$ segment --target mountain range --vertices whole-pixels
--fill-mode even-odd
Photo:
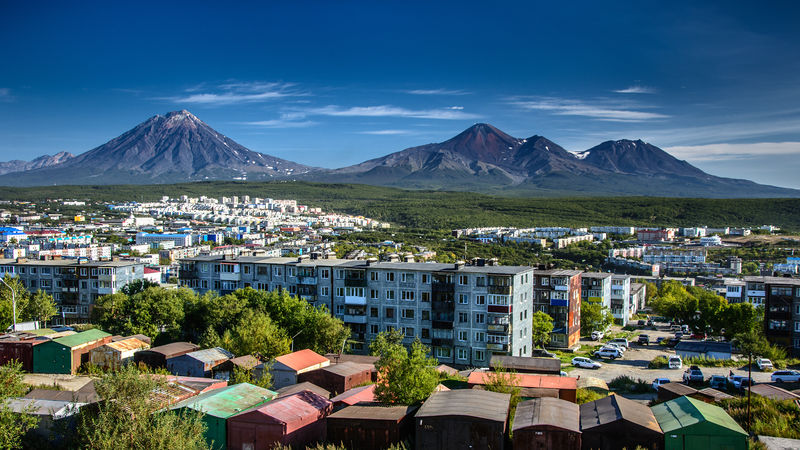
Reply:
[[[186,110],[153,116],[129,131],[94,149],[76,156],[66,153],[42,157],[29,162],[15,161],[0,164],[0,185],[23,186],[64,184],[155,184],[210,180],[298,180],[343,183],[358,183],[416,189],[458,190],[514,195],[638,195],[676,197],[800,197],[800,190],[763,185],[746,180],[716,177],[674,157],[657,147],[639,140],[607,141],[582,152],[572,153],[544,137],[536,135],[526,138],[513,137],[488,124],[475,124],[449,140],[413,147],[350,166],[331,170],[307,166],[249,150],[216,131]]]

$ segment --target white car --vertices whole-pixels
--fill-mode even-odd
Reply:
[[[599,340],[603,338],[604,334],[602,331],[593,331],[591,334],[591,339],[594,340]]]
[[[751,379],[746,376],[740,375],[734,375],[728,377],[729,382],[732,384],[735,389],[741,389],[744,387],[751,386],[755,383]]]
[[[608,342],[608,344],[613,344],[618,345],[627,349],[629,348],[629,342],[627,338],[615,338]]]
[[[606,343],[605,342],[604,347],[610,347],[618,349],[621,353],[624,353],[627,349],[626,347],[618,343],[611,341],[610,341]]]
[[[622,351],[618,348],[610,346],[605,346],[594,352],[594,356],[602,358],[607,358],[614,359],[622,357],[623,355]]]
[[[779,370],[772,373],[771,377],[771,381],[780,383],[787,382],[800,382],[800,372],[793,370]]]
[[[574,357],[571,362],[573,366],[577,367],[593,369],[599,369],[602,365],[598,362],[596,362],[588,358],[584,357]]]
[[[668,367],[671,369],[681,369],[682,367],[682,361],[679,355],[673,355],[668,358]]]
[[[657,378],[653,381],[652,385],[653,389],[657,391],[661,385],[667,384],[671,382],[672,381],[667,378]]]
[[[769,359],[763,358],[757,358],[756,362],[758,366],[761,371],[770,370],[774,369],[773,368],[773,364]]]

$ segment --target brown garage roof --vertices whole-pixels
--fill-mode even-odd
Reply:
[[[574,403],[556,398],[544,397],[546,398],[536,398],[519,403],[516,410],[513,428],[515,432],[520,429],[536,426],[541,426],[545,425],[560,428],[566,430],[580,433],[580,407]]]
[[[661,429],[650,408],[644,405],[617,395],[611,395],[611,396],[595,401],[580,405],[580,416],[581,430],[585,430],[604,425],[620,420],[624,420],[652,430],[661,433]]]
[[[450,391],[434,392],[422,406],[415,417],[423,418],[425,417],[456,416],[471,417],[506,423],[511,395],[481,390],[452,390]]]

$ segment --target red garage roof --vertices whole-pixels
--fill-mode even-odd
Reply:
[[[577,379],[572,377],[560,376],[537,375],[517,373],[505,375],[508,377],[515,377],[516,381],[515,385],[526,388],[572,389],[573,390],[577,389]],[[491,381],[495,372],[483,372],[473,371],[468,378],[468,383],[472,385],[484,385]]]
[[[305,349],[299,351],[281,356],[276,358],[277,361],[296,371],[302,370],[313,366],[325,363],[329,363],[329,360],[323,356],[316,353],[309,349]]]

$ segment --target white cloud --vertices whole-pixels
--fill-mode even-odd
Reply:
[[[294,83],[260,82],[232,82],[219,85],[212,89],[208,89],[202,85],[194,86],[186,90],[187,95],[164,98],[172,102],[207,105],[225,105],[243,103],[264,102],[286,97],[309,95],[296,89]],[[200,92],[205,90],[213,92]]]
[[[623,89],[612,91],[616,93],[627,94],[652,94],[656,92],[654,88],[638,85],[634,85]]]
[[[414,110],[388,105],[356,107],[345,108],[334,105],[329,105],[324,107],[311,109],[305,111],[310,114],[339,117],[390,117],[411,118],[452,120],[463,119],[475,119],[481,117],[474,114],[448,108],[421,110]]]
[[[460,90],[453,90],[445,89],[439,88],[441,89],[424,89],[408,90],[402,91],[409,94],[418,95],[467,95],[471,92]]]
[[[268,128],[305,128],[316,124],[316,122],[308,120],[302,120],[306,118],[305,113],[291,112],[289,113],[282,113],[279,119],[275,119],[247,122],[243,122],[246,125]]]
[[[11,90],[8,88],[0,88],[0,101],[11,101],[13,98],[11,94]]]
[[[537,98],[539,99],[527,100],[518,99],[509,102],[513,105],[523,109],[548,111],[558,115],[591,117],[598,120],[620,122],[638,122],[670,118],[670,116],[662,114],[631,109],[622,105],[600,102],[593,104],[578,100],[555,98]]]
[[[412,133],[408,130],[392,129],[386,129],[382,130],[362,131],[358,134],[375,135],[403,135]]]
[[[724,143],[690,146],[680,146],[666,147],[663,149],[678,158],[693,161],[739,160],[782,155],[796,155],[800,158],[800,142],[793,142],[765,142],[745,144],[736,144]]]

